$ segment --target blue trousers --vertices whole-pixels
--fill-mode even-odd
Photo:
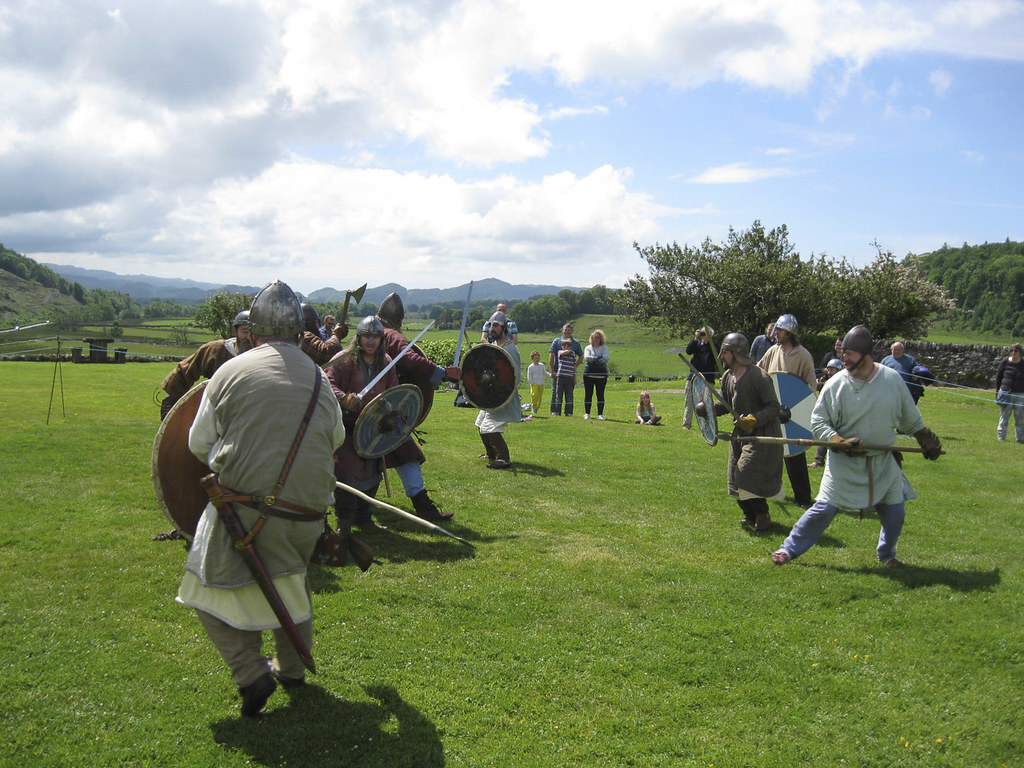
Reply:
[[[800,517],[781,547],[793,560],[817,543],[838,512],[838,507],[819,499]],[[878,560],[884,563],[896,558],[896,546],[904,524],[905,514],[905,505],[901,502],[897,504],[879,504],[875,505],[881,524],[881,530],[876,551]]]

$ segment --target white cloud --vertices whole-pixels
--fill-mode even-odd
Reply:
[[[952,84],[952,75],[948,70],[942,69],[936,69],[931,72],[929,76],[929,81],[936,95],[941,97],[945,96]]]
[[[710,168],[687,180],[693,183],[706,184],[744,184],[774,178],[796,175],[798,172],[788,168],[782,167],[769,168],[765,167],[754,167],[747,163],[739,162]]]

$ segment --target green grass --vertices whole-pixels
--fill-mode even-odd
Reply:
[[[725,494],[725,446],[708,447],[695,431],[681,431],[682,396],[668,384],[653,395],[667,426],[648,429],[631,424],[638,386],[621,381],[609,386],[607,422],[545,417],[508,428],[514,472],[486,470],[471,409],[456,409],[442,392],[427,423],[425,473],[432,497],[457,514],[448,528],[476,545],[474,550],[379,513],[392,531],[367,537],[383,564],[368,571],[313,569],[317,677],[294,698],[279,690],[258,722],[241,720],[229,674],[193,615],[173,602],[186,554],[180,543],[149,541],[168,526],[155,502],[149,462],[159,414],[150,394],[169,369],[167,365],[62,365],[48,423],[54,364],[0,364],[0,555],[5,581],[0,611],[2,766],[615,766],[1015,766],[1024,760],[1019,721],[1024,705],[1024,661],[1020,463],[1024,446],[994,441],[995,407],[932,388],[921,402],[926,421],[943,439],[948,454],[934,463],[909,455],[906,472],[922,498],[910,503],[899,556],[912,565],[895,572],[874,561],[875,516],[839,515],[818,547],[781,569],[767,560],[801,511],[791,504],[773,504],[774,528],[764,536],[740,529],[738,506]]]

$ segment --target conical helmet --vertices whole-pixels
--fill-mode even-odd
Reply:
[[[378,310],[377,315],[384,324],[389,327],[396,330],[400,330],[404,319],[405,310],[401,297],[395,292],[391,292],[382,302]]]
[[[287,284],[277,279],[263,287],[253,300],[249,315],[249,323],[252,333],[265,337],[295,336],[303,332],[302,312],[298,298]]]

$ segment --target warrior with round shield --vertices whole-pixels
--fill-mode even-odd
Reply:
[[[387,466],[395,469],[417,516],[432,522],[449,519],[453,516],[453,512],[441,510],[427,493],[421,465],[426,459],[416,440],[411,437],[385,457]],[[437,365],[413,346],[395,364],[399,383],[416,385],[422,391],[424,404],[421,422],[429,411],[436,387],[444,380],[455,382],[459,381],[460,371],[456,366],[442,367]],[[394,360],[410,343],[401,330],[405,313],[401,297],[396,293],[391,293],[382,302],[378,310],[377,317],[383,327],[383,343],[385,352]]]
[[[725,415],[731,411],[735,420],[734,436],[757,436],[782,437],[779,415],[781,407],[769,376],[760,369],[749,355],[749,347],[746,337],[734,331],[725,336],[721,344],[719,356],[726,369],[722,379],[722,397],[730,406],[715,402],[715,415]],[[728,492],[735,497],[744,515],[742,522],[753,526],[758,532],[768,530],[771,524],[767,498],[782,498],[783,447],[779,445],[735,440],[730,443],[728,474]],[[707,415],[705,402],[697,402],[694,410],[702,419]]]
[[[357,418],[365,403],[358,395],[392,360],[384,351],[384,327],[376,316],[369,315],[358,324],[355,337],[348,347],[353,351],[328,367],[327,376],[343,412],[346,431],[345,441],[335,453],[335,473],[338,480],[353,487],[371,497],[375,496],[381,482],[384,465],[382,457],[364,458],[355,451],[355,430]],[[365,529],[384,530],[373,520],[370,503],[337,487],[334,496],[339,529],[343,534],[350,532],[353,525]],[[365,395],[366,402],[399,384],[394,367]]]
[[[488,461],[487,468],[506,469],[511,467],[509,448],[504,438],[505,425],[510,422],[520,422],[522,418],[522,409],[520,397],[518,393],[518,384],[521,373],[520,355],[517,347],[508,335],[508,317],[502,312],[495,312],[489,319],[491,336],[494,340],[492,344],[501,348],[509,357],[513,368],[514,382],[511,395],[505,403],[493,410],[481,410],[475,422],[486,450]]]
[[[228,667],[242,697],[241,714],[255,718],[280,683],[289,689],[304,685],[305,669],[312,669],[313,618],[307,571],[334,488],[333,453],[344,437],[341,412],[322,371],[298,348],[302,326],[299,302],[289,286],[276,280],[259,291],[252,304],[249,317],[254,349],[223,364],[207,383],[188,435],[188,449],[215,473],[203,478],[211,502],[201,514],[175,601],[192,608]],[[270,660],[262,653],[262,631],[273,629],[277,652]]]

